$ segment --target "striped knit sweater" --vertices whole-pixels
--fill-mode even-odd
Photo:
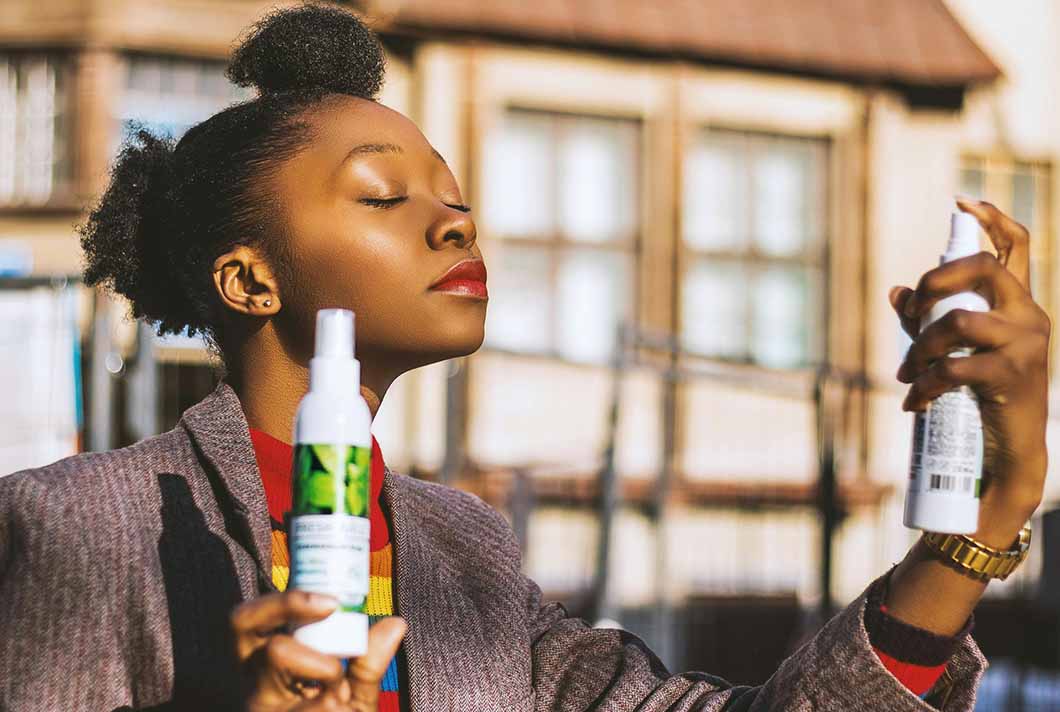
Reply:
[[[251,429],[250,433],[263,482],[272,526],[272,578],[278,589],[285,591],[289,576],[289,560],[284,515],[291,508],[292,496],[291,476],[293,447],[259,430]],[[370,625],[387,616],[395,614],[392,577],[393,565],[392,549],[387,515],[378,504],[385,471],[382,454],[374,437],[371,473],[370,530],[370,588],[367,603]],[[407,702],[403,703],[401,690],[407,690],[404,656],[403,644],[392,660],[381,684],[378,712],[400,712],[408,709]]]

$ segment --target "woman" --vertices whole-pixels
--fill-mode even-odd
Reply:
[[[557,603],[544,603],[538,586],[521,574],[519,546],[503,517],[472,495],[383,470],[373,472],[373,595],[376,606],[369,653],[348,665],[305,648],[281,631],[287,621],[323,618],[335,603],[284,589],[286,578],[282,517],[293,417],[306,385],[315,311],[343,306],[356,312],[363,393],[374,413],[394,379],[412,368],[473,352],[481,345],[486,308],[485,273],[469,208],[445,162],[407,118],[374,102],[384,67],[377,41],[355,18],[334,8],[308,6],[267,16],[237,50],[229,71],[234,82],[259,88],[259,98],[227,109],[191,129],[175,147],[143,131],[121,152],[106,193],[82,230],[87,283],[107,285],[130,301],[134,315],[157,323],[161,332],[200,331],[214,344],[226,363],[226,377],[211,396],[187,411],[176,429],[118,451],[84,454],[0,480],[0,708],[14,710],[161,707],[272,710],[836,710],[970,710],[984,661],[967,631],[985,584],[946,565],[921,543],[756,688],[736,687],[703,672],[670,673],[637,637],[621,630],[592,629]],[[915,290],[894,288],[890,300],[912,334],[921,315],[943,295],[974,288],[990,297],[990,314],[955,313],[918,336],[897,377],[911,386],[904,408],[916,411],[949,388],[968,383],[980,396],[989,449],[978,542],[1007,551],[1040,501],[1044,479],[1048,320],[1028,295],[1027,232],[987,204],[961,203],[979,219],[998,249],[927,272]],[[960,344],[979,349],[969,358],[947,358]]]

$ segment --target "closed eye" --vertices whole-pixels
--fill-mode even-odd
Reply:
[[[467,205],[461,204],[450,204],[446,203],[447,207],[449,207],[465,213],[471,212],[471,207]]]
[[[362,198],[359,202],[369,206],[384,209],[394,207],[406,201],[408,196],[397,196],[399,197],[387,198]]]

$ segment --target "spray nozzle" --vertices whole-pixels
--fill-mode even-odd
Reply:
[[[354,315],[352,311],[344,309],[322,309],[317,312],[315,343],[315,357],[352,359],[354,355]]]
[[[963,211],[958,210],[952,212],[950,235],[945,257],[947,261],[976,254],[980,251],[979,242],[979,224],[975,216]]]

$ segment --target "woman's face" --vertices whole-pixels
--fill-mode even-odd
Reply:
[[[283,307],[277,317],[281,335],[309,348],[316,309],[341,306],[355,311],[358,358],[399,371],[474,352],[482,343],[487,301],[484,266],[476,242],[476,228],[455,179],[445,162],[410,119],[375,102],[337,95],[306,114],[315,134],[305,149],[283,164],[276,177],[276,192],[285,214],[293,281],[280,295]]]

